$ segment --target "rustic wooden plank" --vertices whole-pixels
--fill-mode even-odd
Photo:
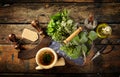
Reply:
[[[77,22],[83,23],[86,17],[87,18],[89,14],[90,12],[91,14],[91,12],[95,14],[95,18],[96,18],[98,22],[116,23],[120,23],[120,10],[119,6],[120,8],[120,3],[72,3],[74,4],[66,3],[40,3],[42,4],[36,3],[25,3],[19,4],[21,3],[17,3],[12,5],[11,5],[7,7],[3,6],[0,7],[0,23],[30,23],[32,20],[37,18],[41,23],[48,23],[50,19],[49,18],[49,17],[62,9],[68,9],[70,12],[71,19],[72,18]]]
[[[24,3],[28,2],[26,3],[31,2],[37,2],[35,3],[41,2],[39,3],[44,2],[58,2],[56,3],[63,2],[119,2],[119,0],[19,0],[21,1],[15,0],[5,0],[0,2],[5,3]]]
[[[26,3],[31,2],[94,2],[94,0],[19,0],[21,1],[15,0],[6,0],[2,3],[6,3],[4,2],[9,3],[22,3],[20,2],[24,3],[22,2],[28,2]],[[108,1],[109,3],[109,0]],[[105,2],[106,2],[106,1],[105,0]],[[110,2],[111,2],[111,1],[110,0]]]
[[[31,25],[32,24],[0,24],[0,30],[1,28],[0,33],[0,44],[10,44],[10,42],[8,38],[8,35],[12,33],[16,34],[17,37],[21,37],[21,35],[23,31],[24,28],[30,29],[31,30],[37,32]],[[120,35],[119,37],[120,31],[119,32],[120,27],[120,24],[109,24],[112,28],[113,31],[112,34],[111,38],[118,38],[115,40],[120,39]],[[48,25],[46,24],[40,24],[41,26],[45,27]],[[81,25],[83,25],[82,23]]]
[[[114,50],[110,53],[105,55],[100,56],[97,58],[96,58],[94,62],[90,62],[88,65],[82,66],[77,65],[73,64],[70,63],[69,60],[66,60],[66,66],[62,67],[55,67],[51,69],[47,70],[36,71],[35,68],[37,65],[34,58],[29,60],[21,60],[17,58],[18,54],[17,56],[18,51],[14,49],[11,45],[0,45],[0,65],[1,67],[0,72],[8,72],[10,73],[15,72],[13,73],[17,72],[21,73],[25,72],[30,73],[41,73],[45,74],[46,73],[48,74],[52,73],[56,74],[54,73],[98,73],[96,72],[102,73],[100,72],[107,73],[120,72],[120,65],[119,67],[120,61],[119,63],[120,55],[120,50],[119,52],[120,45],[116,45]]]
[[[33,31],[38,32],[29,24],[1,24],[0,27],[1,30],[0,31],[1,31],[0,36],[0,40],[1,38],[0,42],[7,43],[11,43],[10,42],[8,38],[8,35],[12,33],[17,34],[15,35],[19,38],[21,38],[22,33],[25,28],[29,29]],[[4,41],[5,42],[3,42],[3,41]]]
[[[114,48],[114,51],[113,51],[108,54],[102,55],[95,59],[93,63],[94,68],[93,71],[94,72],[98,73],[97,72],[99,71],[99,73],[105,73],[103,72],[110,73],[119,73],[120,72],[119,68],[120,70],[120,60],[119,62],[120,56],[120,52],[119,47],[120,46]],[[114,66],[118,66],[119,67],[114,67]],[[102,68],[104,69],[99,69]],[[97,70],[98,71],[96,71],[96,70]]]
[[[36,73],[39,72],[35,70],[35,67],[38,65],[35,63],[35,59],[34,58],[29,60],[21,60],[17,58],[17,52],[18,54],[17,50],[15,50],[12,46],[8,45],[4,45],[0,46],[0,48],[1,55],[0,56],[1,60],[0,61],[0,65],[2,65],[2,69],[0,69],[0,72],[20,72],[18,73],[23,72],[29,72],[27,73],[31,72],[33,73],[36,72]],[[56,69],[57,73],[62,72],[60,73],[65,72],[71,72],[72,74],[73,70],[67,71],[69,70],[65,71],[62,71],[63,68],[67,68],[71,65],[64,67],[59,67],[57,68],[59,69],[53,68],[51,72],[51,70],[48,70],[48,72],[45,70],[41,71],[41,73],[56,73],[53,71]],[[70,69],[73,69],[78,68],[74,66]],[[13,53],[14,55],[14,60],[12,57]]]
[[[36,60],[34,58],[29,60],[22,60],[18,58],[18,52],[19,50],[14,49],[13,45],[0,45],[0,64],[1,68],[0,71],[1,73],[6,72],[10,72],[8,73],[12,72],[16,73],[15,72],[17,73],[18,71],[20,73],[21,72],[25,72],[32,71],[31,68],[33,69],[34,68],[35,70],[35,65],[34,67],[30,67],[34,65],[33,64],[29,62],[32,62],[32,60]],[[33,63],[35,63],[34,61]],[[33,65],[30,65],[31,64]]]
[[[22,60],[16,59],[17,55],[17,49],[16,51],[13,47],[12,49],[12,46],[7,47],[7,48],[4,46],[0,46],[0,50],[1,54],[0,56],[1,60],[0,61],[0,65],[2,68],[0,70],[2,72],[6,72],[10,71],[8,72],[12,71],[10,72],[15,71],[13,72],[21,71],[21,72],[25,71],[24,65],[25,66],[24,62],[20,61]],[[14,58],[13,56],[14,54]],[[5,49],[6,49],[6,50],[5,51]],[[20,71],[20,69],[21,69],[21,70]]]

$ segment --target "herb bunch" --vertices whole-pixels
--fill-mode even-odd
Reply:
[[[97,35],[95,31],[91,30],[89,33],[85,31],[80,32],[79,34],[72,39],[69,43],[65,44],[63,44],[63,40],[64,40],[74,32],[77,28],[76,22],[75,24],[74,22],[69,16],[69,12],[66,10],[62,10],[64,11],[61,11],[57,13],[52,16],[51,17],[50,21],[47,27],[47,31],[48,35],[52,37],[52,39],[60,43],[61,44],[60,49],[66,53],[67,55],[68,56],[72,58],[73,59],[75,59],[81,56],[82,55],[82,51],[84,51],[86,54],[89,50],[89,48],[87,44],[91,44],[97,37]]]

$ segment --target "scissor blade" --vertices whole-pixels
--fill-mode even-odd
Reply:
[[[93,60],[100,55],[100,52],[97,52],[91,60],[92,61]]]

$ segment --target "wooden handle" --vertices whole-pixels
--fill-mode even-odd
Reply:
[[[63,41],[65,44],[67,43],[77,35],[82,31],[82,27],[80,27],[70,35],[67,39]]]
[[[14,47],[16,49],[23,49],[20,44],[15,44]]]
[[[20,42],[19,41],[19,40],[16,36],[15,34],[9,34],[9,36],[8,36],[10,41],[15,43],[12,44],[14,44],[14,48],[17,49],[23,49]]]
[[[17,42],[18,41],[16,35],[14,34],[9,34],[9,36],[8,36],[10,41],[13,42]]]
[[[41,29],[39,25],[39,21],[37,20],[33,20],[31,23],[31,24],[39,33],[41,30]]]

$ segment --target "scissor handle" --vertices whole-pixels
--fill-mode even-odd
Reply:
[[[108,41],[107,42],[107,44],[104,44],[102,48],[99,49],[101,50],[97,50],[98,53],[98,51],[102,54],[107,54],[111,52],[114,48],[114,46],[108,44],[112,44],[111,43],[109,39],[101,39],[100,42],[102,42],[104,40]],[[111,46],[111,49],[110,50],[106,49],[110,46]],[[108,51],[107,52],[107,50],[108,50]]]

